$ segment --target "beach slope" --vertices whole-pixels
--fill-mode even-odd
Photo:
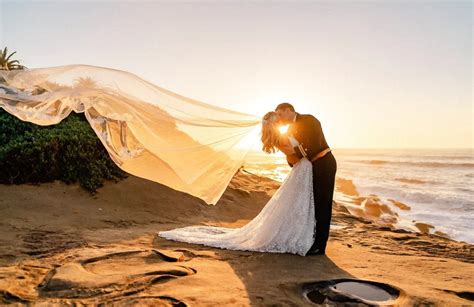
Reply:
[[[37,185],[0,185],[0,304],[13,304],[117,304],[167,306],[231,305],[237,306],[281,304],[293,306],[312,305],[304,292],[311,283],[346,278],[368,280],[386,284],[399,290],[399,296],[390,303],[394,305],[432,304],[443,305],[474,305],[474,249],[472,245],[435,235],[394,230],[353,214],[343,205],[335,203],[334,207],[331,234],[326,256],[302,257],[298,255],[232,251],[171,241],[155,236],[157,231],[196,224],[235,227],[243,226],[258,213],[278,187],[279,183],[266,178],[240,172],[235,176],[217,206],[208,206],[197,198],[170,189],[162,185],[132,176],[118,183],[108,182],[93,196],[76,185],[66,185],[59,182]]]

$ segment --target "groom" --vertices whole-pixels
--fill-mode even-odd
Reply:
[[[301,114],[297,113],[292,105],[288,103],[280,103],[274,111],[278,114],[280,123],[289,125],[288,133],[298,140],[299,145],[291,149],[291,144],[284,152],[292,153],[301,159],[305,157],[312,162],[313,168],[313,186],[315,206],[315,218],[316,222],[315,233],[315,240],[312,246],[306,255],[321,255],[325,254],[326,245],[329,237],[330,224],[332,211],[332,205],[336,171],[337,167],[336,161],[325,139],[320,122],[312,115]],[[294,166],[289,161],[289,165]]]

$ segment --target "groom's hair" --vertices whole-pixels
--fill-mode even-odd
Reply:
[[[276,107],[275,111],[289,109],[293,112],[295,112],[295,110],[293,106],[290,103],[284,102],[282,103],[281,103]]]

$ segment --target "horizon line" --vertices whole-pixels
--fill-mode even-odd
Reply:
[[[331,149],[474,149],[474,145],[473,147],[331,147]]]

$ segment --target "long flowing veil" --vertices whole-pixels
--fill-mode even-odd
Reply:
[[[122,169],[128,173],[160,183],[203,199],[207,204],[215,204],[223,193],[230,180],[241,165],[250,147],[258,138],[258,126],[261,120],[254,116],[225,109],[184,97],[148,82],[129,72],[87,65],[68,65],[63,66],[10,71],[0,71],[0,107],[22,120],[41,125],[57,124],[72,112],[84,112],[89,123],[107,150],[113,161]]]

